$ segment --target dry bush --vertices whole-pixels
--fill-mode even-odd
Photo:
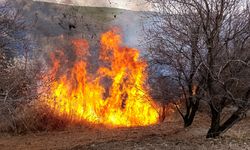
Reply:
[[[1,61],[0,82],[0,132],[19,133],[26,133],[30,131],[33,132],[51,130],[62,129],[66,127],[69,123],[69,121],[61,119],[57,117],[44,105],[39,102],[39,93],[37,92],[38,84],[39,78],[38,80],[39,68],[39,63],[30,60],[28,63],[25,59],[19,58],[15,58],[11,60],[6,60],[2,53]]]
[[[39,78],[41,66],[41,60],[39,60],[40,54],[39,50],[36,46],[36,41],[30,37],[29,33],[35,20],[27,20],[23,14],[23,9],[21,5],[15,5],[15,1],[4,1],[0,3],[0,79],[0,132],[24,133],[28,131],[37,131],[50,130],[65,127],[67,123],[56,117],[52,116],[52,113],[46,108],[41,106],[37,107],[35,104],[38,100],[39,95],[38,90]]]
[[[54,115],[52,111],[44,106],[37,104],[36,105],[32,104],[27,104],[29,105],[20,106],[14,110],[11,119],[5,121],[4,123],[0,124],[0,131],[3,132],[18,134],[24,134],[30,132],[49,131],[65,129],[70,123],[69,120],[66,120],[55,115]]]

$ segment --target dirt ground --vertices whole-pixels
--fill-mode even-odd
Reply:
[[[182,122],[180,119],[173,121],[166,121],[163,123],[156,125],[147,127],[127,128],[120,128],[110,129],[100,126],[90,127],[92,126],[84,127],[72,128],[62,131],[58,131],[38,133],[31,133],[24,135],[14,135],[4,134],[0,135],[0,150],[14,150],[21,149],[28,150],[32,149],[37,150],[51,149],[62,150],[86,150],[84,149],[99,150],[132,149],[140,150],[141,149],[157,149],[172,150],[174,149],[179,150],[183,149],[188,150],[208,150],[221,149],[242,150],[240,149],[250,150],[250,118],[249,116],[220,137],[217,139],[206,139],[205,137],[209,124],[209,118],[203,115],[199,115],[192,126],[186,129],[182,128]]]

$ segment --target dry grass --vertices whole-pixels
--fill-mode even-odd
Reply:
[[[182,149],[193,150],[206,150],[221,149],[219,150],[228,149],[232,149],[239,150],[244,149],[246,150],[250,148],[250,119],[249,117],[237,124],[221,137],[217,139],[206,139],[205,136],[209,126],[209,116],[199,113],[191,127],[184,129],[182,121],[178,118],[176,120],[166,121],[158,125],[146,127],[124,128],[106,128],[103,126],[90,126],[85,124],[78,128],[72,126],[59,131],[41,132],[31,133],[20,136],[14,136],[4,135],[0,136],[0,143],[1,149],[61,149],[59,150],[68,149],[78,150],[93,149],[109,149],[113,150],[120,149],[163,149],[170,150],[174,149],[178,150]]]
[[[3,54],[0,58],[0,132],[5,132],[13,134],[23,134],[29,132],[46,131],[50,130],[63,129],[69,124],[66,120],[55,117],[51,111],[43,105],[40,105],[37,100],[38,95],[37,90],[37,77],[39,73],[39,63],[31,60],[29,60],[29,64],[24,57],[17,58],[13,58],[9,62]]]
[[[5,120],[0,123],[0,132],[5,132],[15,134],[25,134],[29,132],[49,131],[60,130],[65,129],[70,123],[66,120],[55,116],[49,109],[44,106],[39,105],[35,106],[35,105],[30,104],[28,105],[20,106],[14,110],[9,118],[0,118],[0,120]]]

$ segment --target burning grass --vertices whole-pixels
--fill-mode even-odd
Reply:
[[[88,41],[81,39],[73,40],[72,43],[76,57],[73,66],[65,69],[63,66],[68,66],[68,62],[69,62],[62,51],[56,51],[51,54],[52,66],[44,80],[52,80],[49,86],[49,91],[43,99],[45,103],[51,110],[55,114],[61,118],[69,119],[73,121],[86,121],[95,124],[103,124],[107,126],[129,127],[134,126],[143,126],[155,124],[159,122],[161,108],[151,99],[145,83],[147,76],[145,69],[147,66],[146,62],[139,58],[139,51],[136,49],[123,46],[121,37],[119,33],[118,29],[113,29],[101,35],[101,40],[99,61],[102,62],[95,74],[91,74],[87,72],[87,63],[86,58],[89,54],[89,50]],[[110,81],[110,85],[107,86],[101,82],[106,79]]]
[[[88,42],[83,39],[72,40],[72,44],[74,56],[74,60],[69,60],[63,50],[56,50],[50,54],[52,65],[42,78],[42,82],[37,83],[37,85],[32,85],[31,89],[37,92],[31,92],[33,96],[26,102],[14,105],[10,104],[12,108],[6,107],[9,116],[4,116],[0,124],[0,132],[22,133],[42,131],[62,130],[69,127],[76,126],[94,127],[99,126],[112,127],[128,127],[147,126],[156,124],[168,117],[174,112],[173,106],[162,107],[150,97],[149,88],[145,83],[147,79],[147,72],[144,71],[148,64],[139,57],[139,50],[123,46],[121,36],[118,29],[113,29],[101,35],[99,57],[99,67],[96,72],[90,73],[87,68],[88,64],[87,58],[90,54]],[[8,103],[4,103],[3,106],[7,106]],[[36,78],[31,79],[36,81]]]

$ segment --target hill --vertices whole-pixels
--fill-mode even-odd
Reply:
[[[142,25],[144,20],[142,16],[148,12],[134,11],[114,8],[100,7],[91,7],[77,6],[67,5],[35,1],[23,0],[17,3],[18,8],[22,5],[25,18],[32,22],[32,30],[31,32],[32,38],[37,40],[41,48],[48,47],[48,45],[53,45],[55,39],[61,36],[69,38],[84,38],[90,41],[98,41],[100,33],[104,32],[110,28],[117,26],[123,31],[126,43],[132,46],[137,46],[142,36]]]

